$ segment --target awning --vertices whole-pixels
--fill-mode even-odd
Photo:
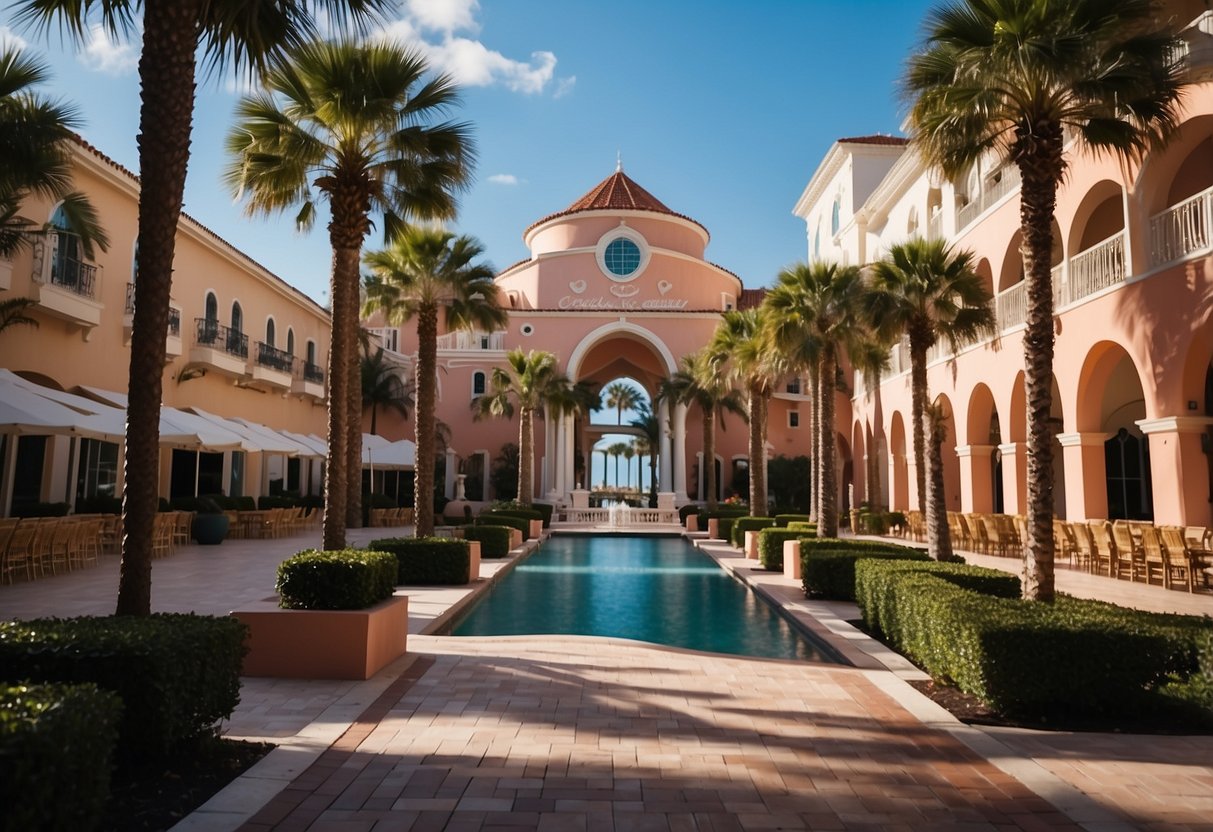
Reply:
[[[260,449],[240,433],[192,413],[167,406],[162,404],[160,410],[159,430],[160,444],[186,449],[214,452],[231,450],[256,451]],[[76,390],[82,391],[90,398],[125,410],[128,404],[127,394],[86,386],[77,386]]]
[[[364,465],[381,468],[413,468],[416,459],[415,443],[406,439],[391,442],[381,437],[364,434],[364,441],[362,459]]]
[[[327,443],[322,439],[313,435],[304,435],[289,431],[279,431],[286,436],[296,441],[311,450],[311,454],[300,454],[300,456],[310,456],[316,458],[327,458]]]
[[[110,413],[100,412],[102,406],[88,403],[86,399],[79,400],[83,407],[76,407],[63,401],[57,401],[56,397],[80,398],[33,383],[7,370],[0,369],[0,432],[14,434],[42,435],[51,434],[69,434],[101,439],[114,442],[121,441],[125,431],[124,414],[109,407]],[[43,390],[52,395],[43,395]]]

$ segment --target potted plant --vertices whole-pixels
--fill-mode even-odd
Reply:
[[[206,497],[200,497],[196,503],[196,513],[191,526],[191,535],[196,542],[201,545],[217,545],[223,542],[229,531],[230,522],[228,517],[214,500]]]

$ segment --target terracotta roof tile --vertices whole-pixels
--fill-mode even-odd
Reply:
[[[877,134],[875,135],[841,138],[836,141],[841,144],[860,144],[894,146],[903,146],[909,143],[909,138],[889,135]]]
[[[743,289],[737,300],[737,309],[742,311],[760,307],[766,295],[766,288],[758,288],[756,289]]]
[[[699,222],[690,217],[671,210],[667,206],[621,171],[617,171],[596,185],[588,192],[565,209],[540,218],[524,231],[524,238],[533,229],[553,219],[581,212],[603,210],[627,210],[646,211],[664,214],[691,222],[708,232]]]

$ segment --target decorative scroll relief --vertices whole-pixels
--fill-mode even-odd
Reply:
[[[606,296],[586,297],[567,295],[559,299],[558,308],[562,310],[612,310],[649,311],[682,310],[688,307],[689,301],[685,299],[671,298],[654,298],[644,299],[633,297],[624,297]]]

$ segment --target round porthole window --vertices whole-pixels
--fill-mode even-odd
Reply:
[[[529,336],[533,334],[535,328],[530,324],[524,324],[520,329],[521,334],[525,336]]]
[[[628,282],[638,277],[646,268],[650,254],[649,248],[642,235],[625,226],[621,225],[607,233],[599,240],[596,253],[599,267],[605,276],[616,282]]]

